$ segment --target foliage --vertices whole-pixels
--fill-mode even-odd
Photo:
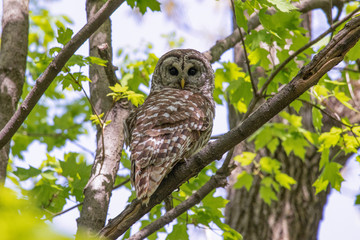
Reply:
[[[146,10],[147,12],[147,8],[148,8],[153,11],[160,11],[160,3],[156,0],[127,0],[128,5],[132,7],[132,8],[137,7],[141,13],[141,14],[145,14]]]
[[[30,201],[23,199],[18,199],[13,191],[7,188],[2,187],[0,190],[0,210],[1,214],[0,223],[0,228],[2,235],[2,239],[6,240],[17,239],[22,239],[26,240],[35,239],[43,240],[48,239],[61,240],[70,239],[72,238],[57,233],[48,226],[44,221],[37,217],[39,214],[38,209],[32,205]]]
[[[335,99],[351,111],[358,112],[351,101],[352,97],[345,79],[350,75],[344,70],[340,79],[332,80],[328,74],[314,87],[290,105],[293,113],[283,112],[279,115],[280,119],[276,122],[266,124],[247,140],[255,142],[255,151],[265,148],[273,155],[280,145],[288,156],[293,155],[306,162],[306,150],[312,145],[318,149],[322,156],[319,168],[320,172],[319,177],[314,184],[317,193],[327,189],[329,182],[333,188],[339,191],[343,179],[340,172],[342,166],[334,161],[337,154],[330,156],[328,151],[334,151],[347,153],[356,153],[360,140],[358,131],[359,125],[350,123],[346,118],[341,119],[341,126],[332,128],[328,131],[323,131],[323,112],[328,111],[326,102]],[[259,18],[264,30],[252,30],[245,39],[246,49],[252,70],[259,66],[266,72],[272,72],[284,61],[290,56],[291,52],[297,50],[309,41],[305,34],[306,30],[300,27],[301,20],[300,15],[289,2],[285,1],[258,1],[256,5],[253,1],[235,1],[236,24],[247,31],[247,20],[242,12],[252,13],[259,10]],[[256,153],[245,152],[234,158],[244,167],[252,170],[241,172],[234,187],[239,188],[245,187],[249,192],[255,176],[259,176],[261,180],[260,194],[266,203],[270,204],[272,200],[277,200],[276,194],[281,187],[288,189],[297,182],[286,173],[281,172],[281,164],[278,160],[267,157],[258,158]],[[221,104],[223,99],[232,104],[239,113],[246,113],[251,103],[256,100],[249,74],[242,72],[236,64],[229,62],[223,62],[221,67],[215,71],[215,89],[214,96],[217,103]],[[280,90],[279,86],[287,83],[298,73],[298,63],[305,64],[309,62],[309,55],[313,53],[312,49],[308,48],[293,59],[269,82],[266,78],[260,77],[255,89],[262,89],[265,83],[268,84],[264,92],[256,93],[269,98]],[[312,105],[312,115],[313,129],[308,129],[303,126],[303,120],[300,113],[301,109]],[[346,63],[351,69],[355,67],[352,61],[358,59],[355,53],[359,43],[349,53],[346,58]],[[275,7],[278,11],[271,16],[265,12],[269,6]],[[359,73],[352,72],[351,79],[358,79]]]
[[[66,149],[70,143],[76,143],[80,137],[88,136],[91,131],[90,122],[103,127],[112,122],[106,120],[106,113],[98,113],[92,114],[85,83],[92,81],[82,70],[92,64],[104,66],[108,63],[102,59],[75,54],[70,59],[17,133],[13,136],[8,177],[23,199],[17,199],[13,193],[6,189],[0,189],[0,208],[4,216],[0,221],[4,239],[11,236],[15,239],[68,239],[49,230],[41,219],[52,220],[54,214],[63,211],[67,200],[71,200],[79,203],[83,201],[83,191],[90,174],[91,166],[84,152],[65,152],[62,157],[55,157],[57,149]],[[345,57],[344,64],[349,71],[342,71],[340,78],[334,79],[329,74],[322,78],[317,85],[303,95],[278,116],[276,121],[264,125],[248,139],[248,143],[254,142],[255,152],[244,152],[233,159],[245,170],[238,174],[234,188],[244,188],[249,192],[253,186],[256,178],[260,178],[259,195],[268,205],[277,200],[280,191],[290,191],[297,182],[284,168],[281,162],[271,156],[281,147],[287,156],[294,156],[301,161],[307,161],[306,152],[311,147],[315,147],[321,155],[318,178],[313,184],[317,193],[328,189],[329,184],[339,192],[343,179],[340,172],[342,166],[334,160],[338,154],[356,153],[360,143],[360,126],[351,122],[345,117],[338,117],[335,112],[328,108],[329,101],[336,101],[344,106],[349,112],[358,114],[348,82],[359,79],[359,73],[356,62],[360,46],[359,42]],[[235,5],[236,24],[248,33],[245,39],[245,44],[252,71],[260,67],[268,76],[275,71],[290,55],[310,41],[306,30],[301,25],[300,13],[286,0],[270,0],[244,1],[236,0]],[[232,104],[239,114],[247,114],[253,112],[253,104],[259,97],[267,99],[275,94],[298,73],[299,67],[309,62],[314,50],[309,48],[299,54],[277,73],[269,83],[267,78],[262,75],[254,85],[249,73],[232,62],[221,62],[220,67],[215,70],[215,84],[214,97],[217,104]],[[53,16],[45,10],[30,14],[29,51],[27,65],[26,81],[20,103],[25,98],[34,85],[36,80],[58,53],[72,38],[73,32],[69,27],[71,20],[65,16]],[[106,96],[116,101],[126,99],[136,106],[141,105],[148,90],[151,75],[159,58],[152,52],[152,43],[146,43],[134,50],[123,47],[118,52],[119,83],[109,88],[113,91]],[[159,232],[168,234],[166,239],[189,239],[188,225],[191,224],[198,228],[207,228],[222,235],[223,239],[241,239],[241,235],[224,223],[224,208],[228,201],[223,194],[213,191],[198,204],[180,216],[172,226],[172,230],[166,227],[148,237],[156,240]],[[219,166],[214,163],[205,168],[197,177],[191,179],[172,194],[175,206],[184,201],[209,180]],[[34,142],[39,142],[46,147],[46,159],[39,159],[39,166],[31,165],[22,168],[14,163],[18,160],[24,160],[24,154]],[[142,15],[149,9],[153,11],[160,11],[160,3],[155,0],[127,0],[127,4],[132,8],[138,8]],[[126,151],[122,151],[120,172],[114,185],[129,179],[130,163]],[[151,210],[147,217],[141,220],[141,228],[162,216],[165,210],[161,204]],[[248,20],[244,17],[258,11],[263,29],[248,31]],[[167,39],[169,47],[181,47],[185,40],[171,33],[162,35]],[[301,112],[306,106],[312,109],[312,128],[305,127]],[[323,124],[325,115],[335,116],[339,124],[326,130]],[[278,11],[273,16],[266,13],[271,6]],[[260,157],[258,151],[266,150],[270,156]],[[346,8],[347,13],[355,9],[350,3]],[[124,234],[123,239],[129,238],[131,229]],[[131,191],[130,182],[122,188]],[[134,191],[128,200],[132,201],[135,197]],[[20,232],[15,229],[20,226],[25,230]],[[253,92],[262,88],[264,92]],[[359,195],[355,203],[360,204]]]
[[[141,105],[144,101],[144,97],[142,94],[138,94],[133,91],[130,90],[129,91],[127,86],[124,86],[124,87],[117,83],[116,82],[115,86],[110,86],[110,88],[113,92],[108,94],[107,96],[112,96],[114,101],[118,101],[121,99],[126,99],[129,101],[135,106]]]

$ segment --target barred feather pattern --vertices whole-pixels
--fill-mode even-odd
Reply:
[[[199,93],[187,90],[182,90],[171,88],[165,88],[151,92],[144,104],[132,113],[127,121],[129,130],[129,142],[131,154],[132,174],[131,181],[136,190],[137,198],[142,200],[143,204],[147,204],[151,196],[159,186],[161,182],[178,162],[189,157],[197,151],[207,143],[211,134],[215,109],[213,100]]]

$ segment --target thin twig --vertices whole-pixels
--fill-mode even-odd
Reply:
[[[97,117],[99,121],[99,123],[102,129],[103,127],[103,122],[100,117],[91,101],[88,95],[83,87],[79,81],[74,77],[69,68],[65,66],[64,68],[68,74],[69,74],[72,79],[80,88],[84,94],[89,103],[91,107],[93,112],[94,112]]]
[[[74,209],[75,209],[83,204],[83,202],[81,202],[67,209],[57,213],[50,217],[52,218],[49,219],[52,219],[56,217],[66,213]]]
[[[356,95],[354,93],[353,88],[350,81],[350,77],[348,72],[345,73],[345,78],[347,85],[350,95],[354,102],[354,105],[358,107],[357,101],[358,102],[357,100],[356,102],[357,98]]]
[[[329,113],[318,106],[317,105],[302,99],[295,99],[297,100],[307,104],[318,109],[319,110],[324,114],[326,115],[334,121],[348,128],[349,128],[349,130],[354,136],[355,140],[358,144],[358,148],[360,145],[360,143],[353,130],[354,127],[358,127],[356,126],[349,125],[339,120],[335,117],[333,116]]]
[[[360,73],[359,70],[349,68],[345,67],[334,67],[333,70],[346,71],[357,73]]]
[[[240,39],[243,47],[245,59],[248,70],[248,71],[250,78],[253,91],[254,98],[255,97],[257,96],[257,88],[254,80],[252,74],[250,67],[250,63],[248,57],[246,48],[243,35],[241,30],[239,26],[236,24],[238,30],[240,35]],[[235,6],[233,0],[230,0],[232,6],[233,14],[236,21]]]
[[[339,120],[323,109],[315,104],[312,103],[303,99],[297,98],[299,99],[295,99],[297,100],[307,104],[319,110],[324,114],[326,115],[334,121],[346,127],[351,128],[353,127],[351,126],[346,124]]]
[[[102,159],[104,162],[105,156],[105,143],[104,136],[105,120],[102,120],[96,110],[90,99],[85,90],[79,81],[74,77],[69,68],[65,66],[64,68],[70,76],[75,83],[80,87],[86,98],[91,106],[92,109],[98,119],[101,130],[101,134],[102,150]]]

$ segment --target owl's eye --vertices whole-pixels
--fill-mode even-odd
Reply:
[[[178,70],[174,67],[171,67],[169,70],[170,75],[175,76],[179,75],[178,74]]]
[[[197,73],[197,69],[193,67],[191,67],[188,71],[188,75],[193,76]]]

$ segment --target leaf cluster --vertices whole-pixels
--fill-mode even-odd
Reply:
[[[234,188],[240,188],[244,187],[249,191],[256,177],[260,177],[260,195],[266,203],[270,204],[272,200],[277,200],[277,194],[281,187],[288,189],[297,182],[286,173],[281,171],[283,163],[278,159],[272,158],[280,148],[284,150],[287,157],[295,156],[302,161],[307,161],[306,154],[309,148],[317,148],[321,157],[318,179],[313,183],[317,193],[326,190],[329,184],[339,191],[343,178],[340,172],[342,166],[336,162],[336,157],[340,154],[356,153],[360,145],[359,125],[350,121],[345,115],[340,117],[328,104],[335,103],[342,105],[348,109],[349,115],[358,113],[353,97],[350,82],[359,79],[358,65],[354,62],[358,57],[359,42],[346,56],[344,63],[350,71],[342,71],[340,77],[333,79],[330,74],[325,75],[318,84],[295,101],[272,122],[265,125],[261,128],[248,140],[249,145],[252,141],[255,147],[254,152],[244,152],[234,158],[245,170],[240,173]],[[256,75],[255,79],[248,73],[232,62],[223,62],[221,67],[215,71],[215,86],[214,97],[217,104],[222,104],[224,100],[232,105],[241,114],[248,116],[259,99],[267,99],[275,94],[297,74],[299,67],[309,62],[311,54],[315,51],[311,48],[307,48],[293,58],[273,76],[273,72],[296,51],[309,42],[307,31],[301,27],[301,21],[300,14],[289,1],[263,1],[235,1],[234,10],[237,25],[248,33],[244,40],[252,73]],[[258,12],[259,20],[264,29],[248,30],[248,20],[245,16]],[[324,126],[324,116],[336,119],[340,125],[327,130]],[[312,126],[303,125],[305,120],[301,113],[310,107],[311,111]],[[270,156],[262,157],[258,154],[265,148]],[[316,46],[321,48],[327,44],[328,38]],[[273,15],[267,10],[272,6],[277,10]],[[346,9],[347,13],[355,8],[350,5]]]

